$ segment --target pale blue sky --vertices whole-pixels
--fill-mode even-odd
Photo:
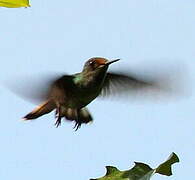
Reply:
[[[86,180],[103,176],[105,172],[104,166],[109,165],[117,166],[121,170],[127,169],[133,166],[133,161],[139,161],[147,163],[154,167],[165,160],[173,150],[180,158],[181,162],[173,167],[174,176],[168,177],[156,175],[152,180],[177,180],[192,179],[194,175],[195,160],[194,155],[195,143],[194,139],[195,125],[194,96],[175,102],[155,103],[105,101],[97,100],[90,104],[89,108],[94,118],[93,124],[84,126],[76,132],[72,128],[72,124],[66,122],[59,128],[54,127],[54,114],[47,115],[35,121],[26,123],[19,121],[21,117],[33,109],[35,105],[22,99],[1,86],[0,92],[1,104],[1,113],[0,140],[1,144],[0,153],[0,179],[5,180],[19,179],[24,180],[52,179]],[[122,58],[119,67],[127,67],[143,61],[147,62],[162,59],[166,62],[173,60],[189,64],[190,84],[194,83],[195,39],[195,2],[191,0],[138,0],[113,0],[51,1],[33,1],[31,8],[10,9],[0,8],[0,43],[1,61],[0,80],[14,79],[16,75],[35,74],[48,71],[72,73],[80,71],[86,59],[95,56],[100,56],[108,58]],[[20,78],[14,80],[19,82]]]

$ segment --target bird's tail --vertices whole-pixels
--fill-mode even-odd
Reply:
[[[85,123],[86,124],[92,121],[93,118],[92,117],[87,108],[77,109],[75,109],[62,107],[60,109],[59,115],[57,116],[64,117],[67,119],[65,120],[75,121],[75,125],[76,131],[81,125],[81,124]]]
[[[56,108],[55,103],[51,100],[49,100],[43,103],[32,111],[33,112],[28,113],[25,117],[23,117],[24,120],[28,120],[35,119],[41,116],[50,112],[54,109]]]

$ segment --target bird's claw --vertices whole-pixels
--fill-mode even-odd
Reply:
[[[54,125],[55,125],[57,129],[58,127],[59,126],[61,125],[61,121],[59,121],[57,120]]]
[[[76,132],[79,128],[80,128],[82,123],[80,121],[76,121],[75,126],[74,124],[73,130],[74,128]]]
[[[57,127],[56,128],[61,125],[61,115],[60,117],[59,113],[56,112],[55,116],[56,120],[55,124],[53,124]]]
[[[56,128],[61,125],[61,117],[58,117],[54,125],[56,126]]]
[[[56,128],[61,125],[61,119],[60,112],[60,108],[57,108],[55,114],[56,121],[54,125],[56,126]]]

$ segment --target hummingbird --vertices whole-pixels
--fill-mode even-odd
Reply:
[[[131,75],[123,73],[111,72],[108,71],[109,66],[114,63],[119,61],[120,59],[109,60],[105,58],[101,57],[93,57],[88,60],[84,65],[83,70],[79,73],[71,75],[63,75],[59,77],[52,81],[49,89],[47,93],[47,99],[31,112],[22,118],[25,120],[30,120],[38,118],[43,115],[55,110],[55,119],[56,117],[55,126],[57,127],[61,125],[62,117],[66,120],[75,122],[75,130],[81,127],[82,124],[87,124],[93,120],[92,116],[88,110],[86,106],[94,100],[99,96],[106,96],[110,95],[121,94],[129,90],[134,89],[138,89],[154,85],[153,82],[139,79]]]

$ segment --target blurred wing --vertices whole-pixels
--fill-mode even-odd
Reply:
[[[63,103],[65,98],[72,97],[76,90],[75,86],[73,82],[73,80],[74,76],[70,75],[64,75],[55,80],[52,84],[49,92],[49,96],[54,98],[59,101],[57,102],[61,102]]]
[[[179,82],[177,81],[177,77],[171,76],[173,74],[169,73],[165,72],[166,73],[152,74],[148,75],[148,74],[133,75],[126,73],[108,73],[105,79],[101,93],[102,97],[113,97],[111,98],[121,97],[125,98],[125,100],[129,99],[134,100],[139,100],[143,101],[147,100],[151,101],[151,100],[156,102],[160,100],[160,101],[174,99],[174,100],[185,96],[183,88]]]
[[[108,96],[113,95],[111,96],[120,95],[124,95],[133,92],[131,93],[136,92],[142,89],[142,90],[150,88],[153,88],[154,84],[154,82],[153,82],[148,79],[142,79],[137,78],[132,75],[128,74],[116,73],[107,73],[103,86],[102,92],[101,95],[105,97]]]
[[[7,82],[5,82],[5,86],[12,92],[19,96],[32,102],[36,104],[46,100],[48,98],[49,94],[51,88],[53,83],[62,76],[62,74],[50,73],[48,74],[46,74],[26,75],[18,77],[16,75],[14,78]]]
[[[106,77],[103,86],[102,93],[101,93],[103,97],[122,97],[126,99],[130,98],[132,100],[141,100],[158,101],[171,100],[169,99],[175,100],[188,97],[190,95],[191,91],[186,78],[188,77],[187,68],[185,64],[180,64],[179,62],[165,63],[160,61],[156,61],[152,63],[148,63],[144,62],[135,66],[131,69],[127,68],[124,68],[123,71],[109,72]]]

